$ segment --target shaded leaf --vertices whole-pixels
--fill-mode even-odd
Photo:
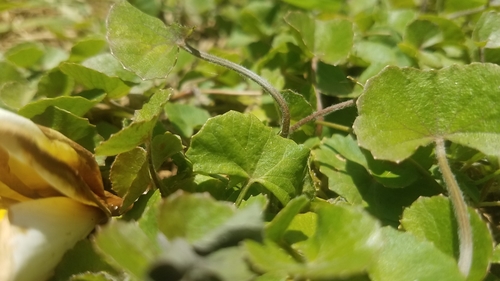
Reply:
[[[180,135],[186,138],[190,138],[192,135],[195,129],[199,129],[210,117],[210,114],[205,110],[201,108],[186,104],[172,103],[167,103],[164,108],[167,115],[170,121],[174,127],[176,131],[180,133]]]
[[[113,189],[119,196],[123,198],[123,205],[120,207],[122,212],[126,210],[145,192],[151,181],[148,166],[146,151],[143,148],[137,147],[129,151],[117,155],[111,167],[110,175],[110,179]]]
[[[161,164],[173,155],[183,150],[183,146],[181,141],[179,137],[167,131],[164,135],[158,135],[153,138],[151,146],[151,155],[155,169],[159,171]]]

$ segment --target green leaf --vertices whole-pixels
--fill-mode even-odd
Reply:
[[[71,48],[70,55],[68,61],[73,62],[80,62],[90,57],[94,56],[98,54],[103,50],[106,45],[106,41],[102,38],[95,36],[94,37],[86,38],[80,40]]]
[[[497,244],[494,249],[492,256],[491,262],[496,264],[500,263],[500,244]]]
[[[151,150],[151,155],[155,169],[158,170],[160,169],[162,163],[176,153],[183,151],[183,146],[181,141],[179,137],[167,131],[164,135],[158,135],[153,138]]]
[[[115,155],[130,150],[146,141],[150,138],[158,117],[162,111],[163,105],[167,102],[172,90],[168,89],[169,90],[160,90],[153,95],[148,103],[144,105],[142,109],[136,112],[132,123],[117,133],[112,135],[109,139],[101,143],[96,149],[96,155]]]
[[[296,215],[306,206],[309,201],[306,196],[300,196],[291,200],[278,214],[266,227],[266,231],[265,234],[267,238],[275,242],[280,242],[285,232]]]
[[[482,14],[479,20],[475,26],[473,32],[472,37],[476,44],[481,47],[488,48],[500,48],[500,14],[493,11],[489,11]]]
[[[21,82],[14,81],[0,84],[0,105],[4,104],[6,106],[11,109],[18,109],[22,107],[28,103],[35,96],[35,92],[32,86],[26,82]]]
[[[409,280],[432,281],[436,280],[449,281],[456,281],[465,280],[459,271],[455,260],[451,257],[438,250],[432,243],[425,241],[421,241],[411,234],[398,231],[390,227],[386,227],[381,230],[385,242],[374,263],[369,269],[370,280],[377,281]]]
[[[122,212],[126,210],[145,192],[151,181],[148,167],[147,154],[143,148],[137,147],[129,151],[117,155],[111,167],[110,175],[110,179],[113,189],[119,196],[123,198],[123,205],[120,207]]]
[[[48,107],[52,106],[57,107],[60,109],[65,110],[79,117],[81,117],[89,111],[93,107],[105,98],[105,94],[102,94],[91,100],[82,97],[76,96],[63,96],[52,98],[43,98],[30,103],[19,109],[18,114],[19,114],[27,118],[31,118],[44,112]]]
[[[112,54],[108,53],[104,53],[90,58],[82,62],[82,65],[88,68],[93,69],[100,72],[105,74],[110,77],[117,77],[124,81],[135,83],[140,83],[141,79],[136,75],[132,72],[124,68],[121,64]]]
[[[25,42],[27,43],[22,43],[15,46],[11,48],[5,52],[5,58],[12,63],[20,67],[28,68],[33,66],[38,63],[44,54],[44,50],[41,44],[37,43],[29,42]]]
[[[178,44],[181,44],[191,31],[179,25],[175,24],[167,27],[160,19],[152,17],[142,12],[134,7],[126,1],[119,1],[110,11],[107,20],[107,38],[113,55],[128,69],[144,79],[162,78],[167,76],[176,62],[178,50]]]
[[[329,64],[336,65],[344,62],[351,51],[354,36],[353,25],[349,20],[341,19],[335,19],[326,21],[313,19],[309,15],[299,12],[291,12],[285,17],[285,21],[301,36],[302,44],[306,46],[307,50],[320,60]]]
[[[425,240],[433,242],[436,247],[444,253],[457,259],[459,251],[458,244],[458,235],[457,224],[450,201],[446,198],[441,196],[436,196],[431,198],[422,197],[413,203],[412,206],[404,211],[401,224],[407,232],[411,233],[421,240]],[[485,223],[474,209],[469,208],[469,215],[472,227],[473,243],[473,256],[471,269],[467,281],[483,280],[488,270],[489,264],[493,250],[493,243],[490,231]]]
[[[320,62],[319,61],[317,65],[316,76],[316,82],[318,90],[320,90],[322,94],[330,96],[346,96],[352,92],[352,84],[347,78],[347,76],[344,72],[341,67],[331,65]]]
[[[351,135],[344,137],[340,135],[335,135],[330,138],[324,139],[322,149],[331,149],[342,157],[359,164],[366,168],[367,170],[375,179],[386,187],[401,188],[405,187],[411,184],[421,176],[415,165],[406,161],[397,164],[387,161],[375,160],[369,152],[360,148],[357,144]],[[331,161],[327,160],[327,164]]]
[[[464,11],[467,10],[471,10],[487,5],[488,1],[486,0],[471,0],[467,1],[455,0],[449,0],[444,2],[444,11],[448,13]]]
[[[359,209],[346,206],[324,204],[315,208],[318,217],[317,228],[315,233],[307,240],[294,244],[294,249],[304,258],[302,263],[297,262],[270,240],[266,240],[265,244],[259,244],[255,242],[247,242],[246,246],[249,253],[249,258],[257,270],[264,272],[287,272],[291,278],[314,279],[322,279],[345,278],[365,271],[377,258],[377,253],[382,246],[382,242],[378,222]]]
[[[93,151],[94,145],[94,136],[96,135],[95,126],[89,123],[88,119],[77,116],[63,109],[53,106],[49,106],[40,114],[36,115],[31,118],[35,123],[51,128],[61,133],[67,137],[78,143],[90,151]]]
[[[103,255],[104,259],[119,270],[122,270],[128,273],[137,280],[143,280],[146,273],[153,262],[155,262],[160,254],[160,249],[156,240],[149,238],[139,227],[137,223],[120,221],[113,219],[103,227],[98,229],[97,233],[94,238],[94,245],[99,252]]]
[[[115,270],[110,265],[105,262],[101,256],[99,256],[93,248],[90,240],[86,239],[79,242],[63,256],[63,258],[56,268],[52,281],[66,281],[74,274],[86,272],[90,271],[94,272],[105,271],[112,274],[116,274]]]
[[[262,124],[256,117],[231,111],[223,115],[209,119],[200,131],[192,138],[191,145],[186,154],[193,163],[194,172],[205,174],[222,174],[239,179],[243,179],[250,184],[258,183],[273,193],[284,206],[293,197],[300,192],[308,151],[290,140],[284,139],[275,134],[272,129]]]
[[[167,103],[164,108],[167,115],[175,130],[179,132],[182,137],[189,138],[191,137],[195,129],[199,129],[210,117],[210,114],[206,110],[190,105],[186,104],[172,103]]]
[[[108,97],[113,99],[121,97],[129,93],[130,87],[125,84],[122,80],[117,77],[110,77],[105,74],[78,64],[65,62],[59,66],[62,72],[73,78],[75,81],[82,84],[89,89],[100,89],[104,91],[108,94]]]
[[[304,96],[294,92],[290,90],[286,90],[281,92],[281,94],[287,103],[289,107],[291,125],[308,116],[313,113],[313,109],[310,103],[306,100]],[[299,128],[304,131],[309,136],[313,135],[315,130],[315,126],[313,122],[301,126],[303,127]]]
[[[37,95],[40,96],[45,96],[50,98],[69,95],[73,89],[75,83],[74,80],[67,75],[63,73],[60,69],[57,68],[45,73],[44,73],[40,80],[38,84],[38,88]]]
[[[187,194],[182,192],[178,192],[168,198],[160,208],[159,219],[159,228],[165,235],[168,239],[172,240],[176,238],[184,238],[194,246],[197,252],[205,254],[210,253],[220,248],[235,245],[240,241],[247,238],[260,238],[264,225],[261,215],[262,207],[258,201],[243,208],[236,209],[227,202],[218,202],[206,194]]]
[[[282,0],[282,1],[300,8],[310,10],[319,10],[327,12],[338,12],[341,8],[343,4],[343,1],[335,0],[311,0],[307,1],[295,0]]]
[[[454,66],[439,70],[424,71],[408,68],[388,67],[378,75],[368,81],[357,103],[359,114],[353,125],[360,145],[370,150],[375,158],[399,162],[409,157],[420,146],[425,146],[438,138],[443,138],[478,150],[486,154],[495,155],[500,151],[500,106],[498,97],[500,90],[496,85],[500,82],[500,66],[491,64],[473,64],[464,66]]]
[[[412,45],[418,49],[423,48],[427,48],[443,41],[443,35],[438,25],[428,20],[416,20],[407,26],[404,36],[404,41]]]

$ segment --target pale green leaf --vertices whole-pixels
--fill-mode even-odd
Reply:
[[[409,68],[388,67],[378,75],[368,81],[357,103],[359,114],[353,126],[360,145],[370,150],[375,158],[399,162],[411,156],[419,146],[425,146],[438,138],[443,138],[478,150],[486,154],[495,155],[500,151],[500,94],[500,66],[491,64],[473,64],[464,66],[452,66],[444,69],[425,71]]]
[[[135,222],[126,222],[113,219],[103,227],[98,229],[93,241],[96,248],[103,256],[105,260],[118,269],[127,272],[137,280],[143,280],[152,263],[156,261],[160,254],[160,249],[156,240],[149,238],[140,228]]]
[[[500,14],[494,11],[490,11],[482,14],[473,31],[472,37],[475,43],[485,48],[500,48]]]
[[[404,211],[401,223],[405,230],[413,234],[419,239],[433,242],[436,247],[444,253],[458,260],[458,254],[459,250],[458,245],[458,233],[457,224],[450,201],[446,198],[441,196],[436,196],[430,198],[422,197],[413,203],[409,208]],[[478,281],[483,280],[487,272],[493,249],[493,243],[491,235],[487,225],[473,209],[469,207],[469,217],[471,222],[473,239],[473,254],[471,270],[466,280],[471,281]]]
[[[144,79],[162,78],[167,76],[173,67],[177,58],[178,48],[177,44],[182,43],[184,39],[190,31],[188,29],[176,24],[167,27],[160,19],[147,15],[134,7],[126,1],[119,1],[112,8],[108,15],[107,22],[107,38],[113,55],[128,69]]]
[[[111,77],[101,72],[91,69],[79,64],[65,62],[59,66],[62,72],[73,78],[77,82],[82,84],[89,89],[100,89],[106,92],[109,98],[119,98],[129,93],[130,87],[125,84],[122,80],[117,77]]]
[[[246,246],[250,256],[250,260],[256,268],[263,272],[286,272],[291,278],[313,279],[318,280],[349,277],[365,271],[378,258],[377,254],[383,245],[379,228],[378,222],[359,209],[346,206],[324,204],[315,208],[317,215],[317,228],[314,234],[306,240],[293,245],[294,249],[303,257],[304,262],[300,263],[295,260],[285,251],[269,240],[265,240],[265,244],[259,244],[255,242],[247,242]]]
[[[376,281],[410,280],[429,281],[441,280],[442,281],[463,281],[465,280],[459,271],[456,261],[451,257],[438,250],[432,243],[425,241],[421,241],[411,234],[398,231],[390,227],[386,227],[381,230],[385,242],[384,246],[377,256],[373,266],[369,268],[369,273],[371,280]]]
[[[43,98],[32,102],[19,109],[18,114],[19,114],[27,118],[30,118],[36,115],[43,113],[48,107],[53,106],[57,107],[64,110],[68,111],[77,116],[82,117],[86,113],[93,107],[105,98],[105,94],[102,94],[91,100],[82,97],[76,96],[63,96],[52,98]]]

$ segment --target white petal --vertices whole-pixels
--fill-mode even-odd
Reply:
[[[42,199],[27,201],[10,206],[7,217],[0,221],[0,273],[0,280],[17,281],[38,281],[48,279],[66,251],[70,249],[80,240],[86,237],[104,215],[99,209],[84,205],[67,197],[52,197]],[[10,271],[9,278],[3,277],[4,271]]]

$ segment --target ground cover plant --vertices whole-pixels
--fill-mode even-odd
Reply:
[[[1,2],[0,112],[0,280],[244,280],[496,280],[500,278],[499,222],[500,128],[500,17],[497,1],[474,0],[416,1],[393,0],[315,1],[206,0],[166,1],[30,1]]]

